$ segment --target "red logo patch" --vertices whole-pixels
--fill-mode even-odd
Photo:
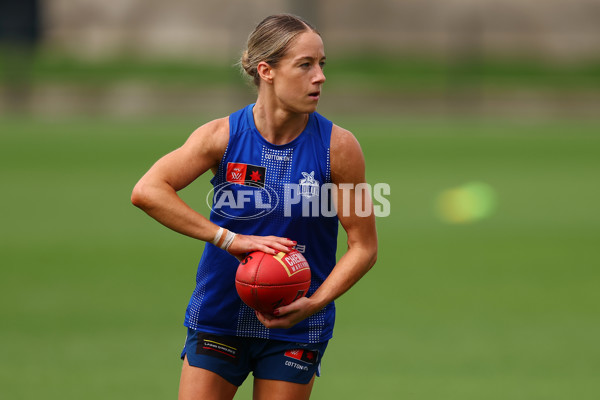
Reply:
[[[247,169],[247,164],[235,163],[228,163],[227,170],[227,178],[226,178],[228,182],[243,184],[244,183]]]
[[[235,163],[229,162],[227,166],[226,181],[233,183],[257,187],[264,187],[265,181],[266,167],[242,163]]]
[[[287,357],[304,362],[308,364],[314,365],[317,361],[318,355],[318,351],[316,350],[294,349],[292,350],[287,350],[284,355]]]

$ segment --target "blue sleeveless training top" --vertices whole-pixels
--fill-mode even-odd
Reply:
[[[336,263],[338,220],[326,189],[331,182],[329,157],[332,123],[317,113],[311,113],[305,130],[293,141],[284,145],[273,145],[260,135],[255,126],[251,104],[229,116],[230,134],[229,142],[216,174],[211,181],[214,188],[210,220],[220,226],[241,234],[285,237],[297,241],[297,249],[303,253],[311,268],[312,282],[307,295],[311,296],[327,277]],[[257,319],[253,311],[240,300],[235,288],[235,274],[239,261],[228,253],[207,242],[198,267],[196,286],[186,311],[185,327],[217,334],[276,339],[304,343],[315,343],[329,340],[332,335],[335,316],[335,306],[333,302],[316,314],[289,329],[267,329]]]

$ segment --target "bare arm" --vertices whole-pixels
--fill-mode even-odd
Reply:
[[[205,217],[191,208],[178,196],[177,191],[183,189],[201,175],[210,169],[216,170],[228,144],[229,136],[229,123],[228,118],[223,118],[205,124],[192,133],[184,145],[158,160],[134,187],[131,198],[132,203],[146,212],[150,216],[169,228],[182,234],[204,241],[212,241],[219,228]],[[288,251],[293,242],[286,239],[271,236],[267,237],[250,236],[238,234],[229,248],[230,253],[238,255],[249,251],[260,250],[271,253],[279,251]]]
[[[281,307],[276,310],[277,318],[258,313],[258,317],[265,326],[271,328],[288,328],[319,311],[332,301],[336,299],[348,290],[365,275],[375,263],[377,256],[377,237],[374,214],[372,208],[372,204],[368,191],[355,190],[357,184],[365,183],[365,165],[362,151],[357,141],[351,133],[334,125],[331,146],[331,158],[332,180],[338,187],[338,194],[337,215],[348,236],[348,249],[338,262],[328,277],[316,292],[309,298],[302,298],[287,306]],[[362,192],[363,209],[371,209],[369,216],[358,216],[355,207],[355,194]]]

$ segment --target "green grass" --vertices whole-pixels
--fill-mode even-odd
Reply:
[[[323,364],[323,375],[315,386],[313,399],[567,399],[596,399],[600,394],[600,320],[598,314],[600,277],[597,247],[600,224],[600,157],[600,121],[468,119],[333,118],[358,136],[366,156],[368,181],[390,183],[391,217],[379,219],[380,254],[378,264],[357,286],[338,301],[338,323]],[[181,144],[202,119],[156,119],[144,120],[3,118],[0,122],[0,164],[2,220],[0,235],[0,321],[0,384],[3,399],[160,399],[176,397],[180,364],[178,357],[184,339],[183,314],[194,283],[195,269],[203,244],[168,231],[129,204],[129,194],[135,182],[158,157]],[[482,181],[494,187],[499,203],[494,215],[473,224],[449,225],[437,218],[433,204],[441,191],[471,181]],[[181,193],[196,209],[205,211],[206,178]],[[249,398],[250,385],[243,385],[239,398]]]
[[[569,63],[550,62],[533,58],[501,59],[482,56],[458,57],[442,59],[405,54],[401,56],[378,53],[331,54],[325,70],[330,88],[343,90],[349,86],[365,90],[392,91],[442,91],[464,87],[496,92],[518,90],[591,92],[600,89],[600,60],[594,60]],[[197,88],[229,86],[239,88],[241,71],[235,66],[238,61],[235,54],[225,62],[203,62],[188,60],[147,60],[125,56],[96,61],[87,61],[42,49],[28,58],[15,52],[5,52],[9,56],[0,57],[0,76],[11,71],[14,76],[20,71],[30,78],[34,84],[62,84],[101,89],[108,85],[126,82],[135,82],[158,86],[173,86],[183,88]]]

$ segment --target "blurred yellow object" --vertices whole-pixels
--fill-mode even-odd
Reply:
[[[445,190],[439,195],[436,202],[436,206],[438,214],[443,221],[449,223],[467,223],[474,222],[489,217],[494,211],[496,207],[496,196],[495,192],[491,186],[482,182],[470,182],[461,186]]]

